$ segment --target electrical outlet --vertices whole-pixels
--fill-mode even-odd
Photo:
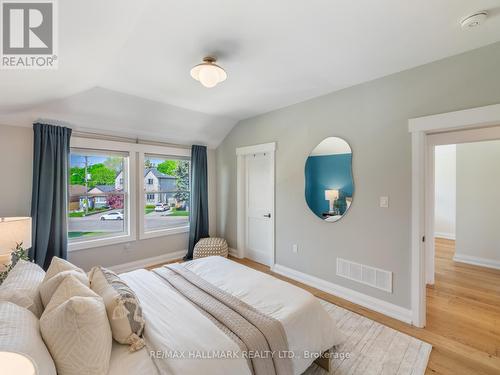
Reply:
[[[388,208],[389,206],[389,197],[387,196],[381,196],[379,202],[380,207],[383,208]]]
[[[294,253],[298,253],[298,246],[297,244],[293,244],[292,247],[292,252]]]

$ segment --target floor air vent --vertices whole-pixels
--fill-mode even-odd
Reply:
[[[392,293],[392,272],[361,264],[346,260],[341,258],[337,258],[337,275],[360,283]]]

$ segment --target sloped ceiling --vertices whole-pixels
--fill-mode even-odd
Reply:
[[[412,1],[390,0],[311,0],[236,1],[232,0],[141,0],[77,0],[59,2],[59,69],[54,71],[0,71],[0,124],[28,126],[38,117],[66,121],[78,128],[180,143],[204,143],[215,148],[239,120],[396,72],[496,42],[500,39],[500,0],[426,0]],[[189,69],[208,54],[215,54],[228,73],[229,79],[212,90],[204,88],[189,76]],[[458,20],[477,10],[488,10],[490,17],[482,27],[466,32],[461,30]]]

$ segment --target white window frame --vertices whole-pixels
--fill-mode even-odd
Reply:
[[[139,188],[139,192],[141,192],[138,199],[139,203],[138,207],[140,212],[138,216],[139,224],[139,239],[147,239],[189,232],[189,224],[181,227],[156,230],[146,232],[144,226],[145,215],[144,210],[146,204],[147,204],[145,188],[146,185],[144,177],[140,179]],[[155,146],[154,148],[148,146],[147,150],[144,150],[138,153],[138,166],[141,173],[144,174],[144,170],[145,154],[157,156],[163,158],[169,159],[183,158],[181,159],[190,158],[191,154],[190,149],[185,149],[169,147],[163,147]]]
[[[140,240],[189,232],[189,225],[182,227],[145,232],[144,227],[144,220],[145,216],[144,209],[146,203],[145,194],[144,169],[144,155],[155,155],[159,157],[172,158],[190,158],[191,154],[191,148],[185,148],[113,141],[79,137],[71,137],[70,148],[85,149],[107,152],[106,151],[128,152],[128,169],[129,173],[128,180],[128,230],[127,234],[110,237],[90,239],[79,242],[72,242],[68,244],[68,251],[75,251],[135,241]]]
[[[136,153],[131,144],[121,142],[97,140],[87,138],[71,137],[70,148],[81,149],[86,149],[94,151],[111,152],[124,152],[128,153],[128,164],[126,168],[128,171],[128,181],[123,181],[128,183],[128,188],[123,190],[127,191],[127,205],[123,209],[127,219],[126,222],[125,233],[81,241],[68,242],[68,251],[75,251],[104,246],[133,241],[136,240],[137,235],[136,196],[136,184],[132,182],[136,181]]]

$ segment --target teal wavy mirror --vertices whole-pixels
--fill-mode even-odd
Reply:
[[[354,192],[354,184],[352,172],[352,150],[350,146],[344,139],[337,137],[328,137],[318,144],[312,151],[306,161],[305,168],[305,198],[309,207],[314,214],[321,219],[327,222],[335,222],[341,219],[347,212],[352,204]]]

